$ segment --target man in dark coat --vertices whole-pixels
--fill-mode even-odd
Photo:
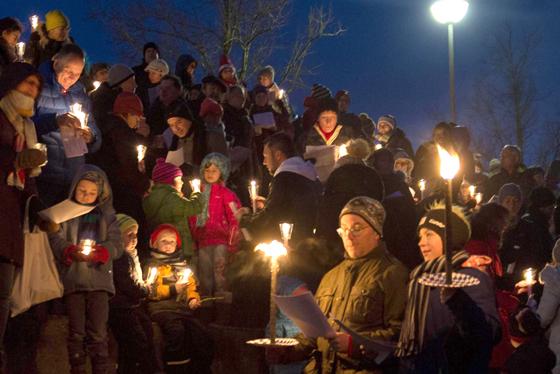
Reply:
[[[320,185],[315,169],[312,164],[305,161],[296,154],[293,142],[287,134],[278,133],[269,137],[265,142],[263,155],[265,165],[273,177],[271,182],[270,191],[263,209],[250,219],[249,227],[256,240],[268,240],[280,238],[279,224],[283,222],[294,223],[292,239],[292,245],[296,246],[299,241],[312,235],[320,194]]]
[[[187,105],[186,101],[183,96],[183,87],[179,78],[171,75],[166,75],[162,80],[159,87],[160,91],[159,95],[150,108],[146,117],[146,120],[150,128],[151,136],[160,135],[167,129],[167,114],[175,107],[180,104]]]
[[[498,193],[502,186],[507,183],[514,183],[520,186],[525,197],[529,195],[530,191],[525,174],[525,168],[522,162],[521,150],[516,145],[507,145],[503,147],[500,156],[500,162],[501,168],[499,172],[491,176],[487,182],[484,189],[484,199],[488,200]]]

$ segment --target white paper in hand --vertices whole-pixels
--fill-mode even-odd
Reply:
[[[174,151],[168,151],[166,159],[166,163],[170,163],[178,167],[182,166],[185,162],[184,157],[183,148],[180,148]]]
[[[83,156],[84,154],[88,153],[87,145],[85,141],[81,136],[77,135],[75,129],[63,127],[60,131],[66,158],[71,158]]]
[[[58,224],[67,221],[71,219],[88,213],[96,207],[87,205],[89,206],[79,204],[71,200],[67,199],[51,207],[41,211],[38,213],[42,218],[47,219],[53,222]]]
[[[254,124],[255,127],[259,127],[265,129],[274,129],[276,126],[275,119],[273,113],[274,112],[263,112],[261,113],[257,113],[253,114],[253,118]]]
[[[307,292],[296,296],[282,296],[274,295],[274,300],[280,310],[294,322],[306,336],[310,338],[325,337],[334,337],[336,333],[329,323],[327,319],[317,304],[312,293]]]

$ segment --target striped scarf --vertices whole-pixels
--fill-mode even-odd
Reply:
[[[411,273],[408,294],[408,302],[406,308],[398,344],[394,355],[401,358],[418,354],[422,349],[424,341],[425,324],[429,301],[429,295],[431,288],[420,284],[417,280],[425,273],[440,273],[445,271],[445,256],[441,256],[433,260],[424,263],[420,265]],[[469,257],[468,253],[463,251],[455,252],[452,258],[452,269],[458,269]]]

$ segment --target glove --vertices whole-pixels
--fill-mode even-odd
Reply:
[[[63,263],[68,266],[70,266],[74,261],[83,262],[88,261],[88,256],[84,255],[81,251],[80,247],[76,245],[71,245],[65,249],[63,253]]]
[[[95,250],[90,254],[89,259],[90,262],[95,263],[105,264],[109,261],[110,257],[109,251],[104,247],[100,245],[95,245]]]
[[[17,153],[16,162],[16,167],[20,169],[32,169],[40,166],[45,163],[47,159],[45,154],[41,150],[35,149],[23,149],[21,152]]]

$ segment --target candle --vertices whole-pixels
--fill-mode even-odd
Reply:
[[[192,179],[190,182],[191,187],[194,193],[195,192],[201,192],[201,180],[199,179]]]
[[[383,145],[378,143],[379,144],[375,144],[374,149],[374,150],[378,150],[383,148]]]
[[[289,249],[289,247],[288,243],[291,238],[293,230],[293,224],[284,222],[279,224],[282,239],[285,247]]]
[[[147,151],[147,147],[144,145],[139,145],[135,148],[137,148],[137,156],[138,162],[140,162],[144,159],[146,151]]]
[[[532,268],[527,268],[529,269],[524,270],[523,274],[525,283],[527,284],[528,290],[528,297],[530,298],[532,295],[532,286],[535,280],[535,275],[536,271]]]
[[[16,45],[16,52],[20,61],[23,61],[25,52],[26,44],[23,42],[18,42]]]
[[[32,15],[30,18],[30,21],[33,31],[36,31],[38,27],[39,19],[40,18],[36,15]]]
[[[482,193],[479,192],[475,194],[475,198],[477,205],[480,205],[482,201]]]
[[[158,273],[157,267],[150,267],[148,272],[148,276],[147,277],[146,282],[148,285],[152,285],[156,281]]]
[[[249,189],[250,196],[252,203],[252,207],[253,213],[256,213],[257,209],[256,201],[258,196],[257,191],[258,186],[255,180],[251,180],[250,182]]]
[[[83,239],[85,240],[81,240],[80,243],[81,253],[87,256],[91,253],[93,248],[95,245],[95,240],[89,239]]]
[[[452,282],[452,257],[451,248],[448,247],[451,242],[452,236],[450,221],[451,223],[452,205],[452,198],[453,194],[452,189],[452,185],[453,179],[460,168],[460,164],[459,157],[455,154],[451,155],[446,149],[437,144],[437,148],[440,161],[440,174],[443,179],[446,180],[447,188],[445,198],[445,214],[444,216],[445,232],[443,243],[445,254],[446,284],[450,285]]]
[[[270,302],[270,312],[269,331],[271,344],[275,345],[276,333],[276,305],[273,297],[276,292],[277,284],[277,277],[279,268],[278,261],[278,257],[281,256],[287,255],[287,250],[279,241],[273,241],[270,243],[261,243],[256,246],[255,251],[261,251],[268,257],[270,257],[271,275]]]
[[[281,89],[280,88],[278,95],[278,99],[283,99],[283,98],[285,94],[285,90]]]
[[[80,125],[82,129],[86,127],[86,115],[87,114],[82,111],[82,104],[78,103],[75,103],[71,105],[71,114],[72,114],[77,117],[80,122]]]
[[[92,82],[94,89],[94,90],[98,89],[101,84],[101,82],[97,81],[93,81],[93,84]]]
[[[424,179],[420,179],[418,183],[418,185],[420,192],[420,200],[422,201],[424,198],[424,192],[426,188],[426,181]]]
[[[469,194],[471,199],[474,198],[475,198],[476,192],[476,186],[472,185],[470,185],[469,188]]]

